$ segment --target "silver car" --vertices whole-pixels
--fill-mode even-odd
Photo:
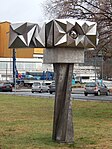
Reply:
[[[101,95],[102,94],[109,95],[109,90],[105,84],[104,83],[94,82],[90,82],[85,85],[84,95],[87,96],[89,94],[93,94],[97,96]]]
[[[32,91],[31,89],[32,93],[37,92],[41,92],[39,93],[45,92],[49,92],[49,87],[43,82],[34,82],[32,86]]]
[[[49,86],[49,92],[51,95],[54,91],[55,93],[56,88],[54,80]]]

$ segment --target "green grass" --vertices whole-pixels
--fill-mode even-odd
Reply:
[[[50,99],[43,98],[25,97],[6,95],[0,95],[0,149],[56,149],[69,149],[67,148],[76,149],[112,149],[112,103],[110,102],[99,102],[93,101],[95,102],[87,101],[72,101],[74,128],[74,136],[75,134],[74,141],[74,145],[60,144],[56,143],[52,141],[52,128],[53,114],[54,100]]]

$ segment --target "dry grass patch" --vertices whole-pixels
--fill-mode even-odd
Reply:
[[[0,95],[0,148],[3,149],[48,149],[56,149],[54,148],[63,149],[73,148],[78,149],[111,149],[112,147],[112,103],[110,102],[105,102],[73,101],[73,115],[74,127],[75,141],[74,145],[58,144],[52,141],[52,128],[53,114],[54,100],[52,99],[46,99],[30,97],[25,97],[6,95]]]

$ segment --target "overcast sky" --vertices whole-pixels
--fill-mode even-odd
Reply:
[[[8,21],[9,22],[13,23],[26,22],[30,22],[34,23],[39,22],[44,20],[43,10],[42,7],[42,3],[46,0],[0,0],[0,22]]]

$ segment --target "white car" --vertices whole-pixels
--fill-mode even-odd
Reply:
[[[41,92],[39,93],[45,92],[49,92],[49,87],[43,82],[34,82],[32,86],[32,91],[31,89],[32,93],[37,92]]]

